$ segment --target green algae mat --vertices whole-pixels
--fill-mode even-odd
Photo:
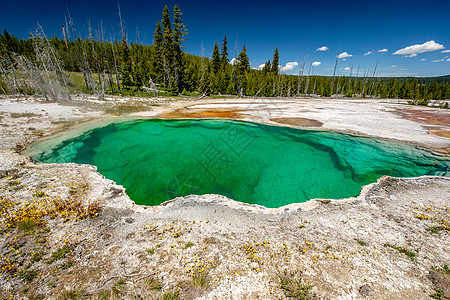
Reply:
[[[112,124],[91,130],[77,137],[65,140],[49,149],[42,148],[32,157],[35,161],[50,163],[72,162],[97,166],[99,172],[127,189],[127,193],[137,204],[156,205],[179,196],[207,194],[221,194],[238,201],[270,207],[279,207],[287,204],[302,202],[315,198],[339,199],[358,195],[363,185],[374,182],[383,175],[402,177],[414,177],[424,175],[450,176],[450,159],[407,144],[355,136],[332,132],[303,130],[227,120],[155,120],[136,120]]]

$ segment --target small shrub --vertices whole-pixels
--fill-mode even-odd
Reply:
[[[169,291],[163,294],[163,300],[175,300],[179,299],[179,293],[177,289],[173,290],[175,291]]]
[[[184,247],[184,249],[187,249],[195,245],[193,244],[195,243],[189,242],[187,242]]]
[[[432,294],[429,296],[435,299],[443,299],[444,295],[444,293],[442,289],[436,289],[434,294]]]
[[[52,256],[48,262],[50,264],[54,262],[55,261],[65,258],[66,256],[70,251],[72,247],[70,245],[66,244],[63,247],[53,252],[52,251]]]
[[[40,261],[42,258],[44,254],[44,252],[38,251],[40,252],[36,252],[32,254],[31,261],[36,262]]]
[[[11,118],[15,118],[32,117],[40,117],[41,115],[33,113],[11,113]]]
[[[11,186],[16,186],[20,185],[21,181],[19,180],[12,180],[8,182],[8,185]]]
[[[442,267],[440,266],[436,266],[432,267],[433,270],[445,273],[450,275],[450,267],[449,269],[448,265],[443,265]]]
[[[358,239],[357,241],[359,245],[360,244],[362,246],[366,246],[366,243],[363,241]]]
[[[149,290],[153,290],[160,291],[162,289],[162,285],[160,281],[153,277],[151,277],[146,280],[147,289]]]
[[[402,253],[406,255],[414,262],[417,255],[417,254],[411,251],[406,248],[404,248],[394,245],[386,243],[387,244],[384,244],[385,247],[389,247],[395,249],[401,253]]]
[[[59,266],[59,268],[65,270],[71,268],[73,265],[73,261],[69,259],[70,260],[68,260]]]
[[[33,197],[42,197],[46,195],[45,192],[41,191],[39,191],[35,193],[34,192]]]
[[[432,227],[427,227],[426,230],[433,234],[440,234],[441,231],[445,229],[443,226],[430,226]]]
[[[192,278],[192,283],[193,285],[201,288],[206,290],[209,286],[209,280],[207,272],[196,272]]]
[[[123,279],[121,279],[111,287],[111,291],[113,296],[115,297],[119,297],[122,293],[124,289],[125,280]]]
[[[40,225],[36,222],[36,221],[32,219],[27,218],[23,220],[18,222],[17,226],[19,230],[20,230],[28,232],[35,230],[36,227]]]
[[[449,269],[448,265],[444,265],[443,268],[444,271],[448,274],[450,274],[450,267]]]
[[[58,299],[63,300],[73,300],[82,298],[84,294],[84,292],[80,290],[76,289],[69,289],[71,290],[66,290],[61,293],[58,298]]]
[[[97,295],[97,299],[100,300],[108,300],[110,297],[110,292],[107,290],[101,290]]]
[[[29,282],[32,282],[33,280],[36,276],[36,271],[34,270],[28,270],[24,271],[20,271],[19,273],[19,277],[23,279],[24,279]]]
[[[286,269],[283,273],[279,274],[280,286],[284,293],[286,297],[291,298],[303,299],[307,299],[308,296],[313,285],[307,284],[302,284],[301,272],[297,271],[289,271]]]
[[[57,285],[57,279],[55,278],[51,278],[49,282],[47,283],[47,287],[50,289],[52,289],[56,287]]]

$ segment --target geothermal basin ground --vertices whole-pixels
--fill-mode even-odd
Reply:
[[[69,103],[50,103],[34,98],[8,96],[0,98],[0,207],[1,211],[0,262],[0,295],[5,298],[86,299],[160,299],[177,296],[181,299],[275,299],[297,297],[324,299],[423,299],[450,296],[450,236],[450,179],[445,177],[396,178],[382,177],[377,182],[363,187],[359,196],[340,200],[316,199],[303,203],[271,208],[237,202],[220,195],[194,195],[177,198],[158,206],[142,206],[134,204],[122,187],[98,173],[95,166],[70,163],[60,164],[36,164],[26,154],[32,142],[38,139],[57,138],[58,134],[73,135],[122,118],[209,119],[220,118],[241,120],[277,126],[340,132],[403,142],[446,155],[450,152],[450,111],[437,108],[410,106],[396,100],[338,99],[192,99],[166,98],[150,99],[111,97],[101,101],[86,97],[76,97]]]

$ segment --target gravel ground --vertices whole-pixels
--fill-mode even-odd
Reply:
[[[268,123],[277,118],[300,118],[316,120],[324,125],[319,128],[400,140],[443,152],[449,147],[449,139],[428,134],[429,127],[449,130],[447,124],[432,125],[403,118],[401,110],[423,109],[395,103],[391,101],[317,99],[299,100],[263,100],[243,99],[187,101],[130,99],[112,98],[104,102],[83,99],[74,104],[43,103],[36,99],[0,97],[0,246],[0,297],[18,299],[172,299],[177,295],[179,299],[277,299],[289,297],[311,299],[427,299],[431,296],[450,297],[450,178],[426,177],[403,179],[383,177],[376,183],[364,187],[359,197],[337,200],[319,199],[275,209],[243,204],[218,195],[189,196],[178,198],[156,207],[137,206],[128,197],[124,189],[96,172],[95,166],[71,164],[38,164],[16,152],[37,138],[70,128],[87,128],[77,124],[91,119],[90,126],[100,119],[105,122],[124,112],[150,117],[180,109],[186,112],[210,109],[240,109],[240,118]],[[447,111],[425,108],[431,112],[447,116]]]

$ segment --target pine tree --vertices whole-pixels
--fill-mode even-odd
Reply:
[[[219,72],[221,65],[221,60],[218,43],[216,42],[215,42],[212,55],[212,69],[215,75],[216,73],[216,76]]]
[[[179,90],[186,88],[185,83],[184,85],[185,80],[184,80],[186,72],[187,72],[185,63],[183,59],[182,50],[183,48],[182,43],[188,39],[186,37],[188,33],[186,26],[182,22],[181,18],[183,14],[176,4],[173,10],[174,21],[173,22],[173,47],[174,55],[173,62],[174,66],[173,67],[174,71],[175,81]]]
[[[132,78],[132,62],[128,45],[126,40],[124,36],[120,47],[121,65],[121,74],[122,86],[126,89],[130,89],[133,83]]]
[[[243,48],[238,57],[238,70],[241,75],[246,73],[250,68],[250,65],[248,57],[246,51],[246,49],[245,42]]]
[[[247,83],[247,73],[250,68],[250,65],[248,57],[246,51],[246,49],[245,42],[243,48],[238,57],[237,70],[238,88],[238,92],[241,96],[246,91]]]
[[[262,69],[262,73],[265,75],[270,72],[271,72],[272,67],[271,62],[269,59],[265,64],[263,68]]]
[[[227,40],[227,36],[225,34],[223,41],[221,49],[221,61],[224,67],[225,65],[226,67],[226,63],[227,65],[229,61],[228,56]]]
[[[154,74],[158,79],[162,74],[163,76],[164,69],[162,57],[163,38],[163,34],[160,22],[158,22],[155,29],[153,43],[152,49],[153,57],[152,62],[153,60],[153,70]]]
[[[174,72],[174,65],[176,65],[176,61],[174,56],[173,41],[173,35],[169,11],[167,4],[164,8],[162,15],[162,22],[161,20],[163,34],[162,47],[162,58],[164,73],[164,77],[165,87],[168,87],[171,92],[174,92],[172,88],[172,83],[174,82],[173,78]]]
[[[182,43],[188,39],[185,36],[189,35],[186,27],[182,22],[181,18],[182,14],[181,10],[179,9],[177,5],[176,4],[173,10],[174,19],[173,26],[173,39],[175,52],[181,54],[181,50],[183,49]]]
[[[163,53],[164,58],[169,65],[173,63],[173,56],[174,52],[173,45],[173,35],[170,17],[169,12],[167,5],[164,7],[163,14],[162,22],[163,37],[163,41],[162,45]]]
[[[275,75],[279,74],[278,73],[279,59],[279,55],[278,48],[275,49],[273,60],[272,63],[272,73]]]

